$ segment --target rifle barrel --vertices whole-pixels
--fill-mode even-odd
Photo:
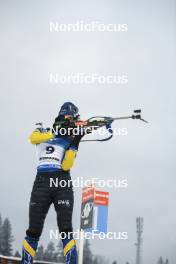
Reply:
[[[133,117],[131,116],[126,116],[122,117],[118,117],[112,119],[114,120],[117,120],[130,119]]]

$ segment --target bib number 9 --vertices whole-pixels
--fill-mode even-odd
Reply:
[[[46,154],[52,154],[55,150],[53,146],[47,146],[46,149]]]

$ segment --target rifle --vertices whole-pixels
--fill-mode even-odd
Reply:
[[[93,126],[98,128],[99,127],[106,126],[107,129],[110,134],[111,135],[106,138],[102,139],[88,140],[83,140],[80,142],[97,141],[101,142],[109,140],[113,137],[113,131],[112,126],[111,126],[114,121],[130,119],[137,119],[142,121],[146,123],[149,123],[141,117],[141,109],[136,109],[138,110],[134,110],[132,115],[127,116],[115,117],[115,118],[104,116],[96,116],[91,118],[86,121],[88,123],[84,125],[91,126]]]
[[[59,120],[55,121],[55,127],[62,128],[62,127],[67,128],[65,127],[74,128],[78,128],[76,127],[83,128],[89,128],[96,129],[105,126],[108,131],[110,134],[111,135],[106,138],[102,139],[88,140],[81,140],[81,142],[84,142],[97,141],[101,142],[109,140],[113,137],[113,131],[112,126],[111,126],[114,121],[130,119],[134,119],[142,121],[146,123],[149,123],[141,117],[141,109],[136,109],[138,110],[134,110],[132,115],[127,116],[115,117],[115,118],[104,116],[96,116],[92,117],[87,120],[78,120],[70,119],[68,116],[68,119],[66,115],[64,120]],[[42,126],[42,123],[38,123],[35,125],[39,125]]]

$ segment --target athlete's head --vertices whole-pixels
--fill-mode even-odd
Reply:
[[[61,117],[69,118],[69,117],[73,119],[78,119],[79,117],[79,111],[78,107],[71,102],[65,102],[61,107],[59,113],[58,117],[59,116],[63,116]]]
[[[70,121],[77,120],[80,118],[79,111],[79,110],[73,103],[69,102],[65,102],[61,107],[58,115],[55,119],[55,121],[53,125],[53,129],[59,133],[55,135],[60,137],[59,129],[63,128],[66,129],[69,127]]]

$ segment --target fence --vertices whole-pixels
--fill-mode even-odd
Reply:
[[[20,264],[21,260],[21,258],[14,257],[4,256],[0,255],[0,264]],[[34,260],[34,263],[37,264],[64,264],[62,263],[58,263],[43,261]]]

